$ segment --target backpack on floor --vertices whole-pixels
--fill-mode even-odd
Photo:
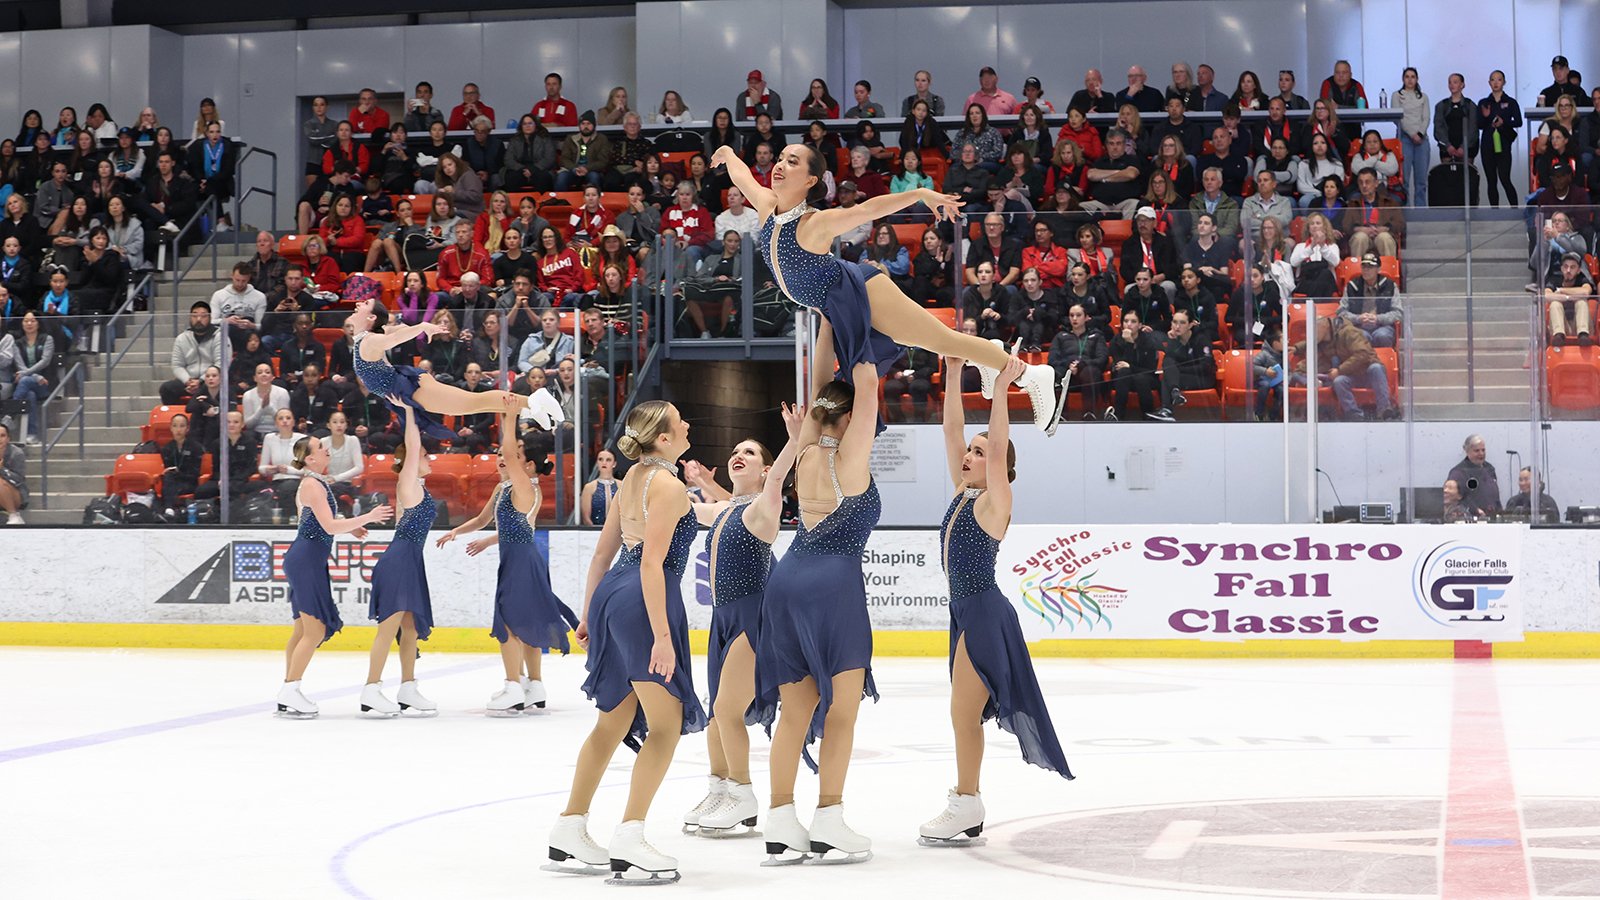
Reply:
[[[119,495],[110,495],[90,501],[84,509],[82,524],[87,525],[116,525],[122,523],[122,501]]]

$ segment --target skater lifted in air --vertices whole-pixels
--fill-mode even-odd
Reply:
[[[658,852],[644,837],[645,817],[672,760],[680,736],[705,729],[707,718],[692,684],[687,620],[680,585],[697,528],[685,486],[677,477],[677,460],[688,448],[689,425],[670,402],[648,400],[629,413],[618,450],[640,463],[629,468],[600,535],[588,574],[586,603],[576,637],[587,646],[589,675],[582,688],[600,710],[596,724],[580,751],[568,804],[549,835],[550,870],[590,874],[612,870],[612,883],[664,883],[679,880],[677,860]],[[617,746],[625,741],[637,751],[625,810],[608,847],[599,846],[586,830],[591,803]]]
[[[407,365],[394,366],[387,358],[388,351],[420,336],[430,337],[447,331],[444,326],[429,321],[413,325],[388,324],[388,312],[372,300],[358,302],[347,320],[353,327],[356,351],[353,362],[356,375],[371,393],[383,397],[398,416],[406,405],[416,410],[419,429],[440,440],[457,440],[457,435],[440,423],[433,414],[452,416],[517,411],[525,406],[534,411],[542,426],[549,428],[551,423],[546,403],[537,394],[526,397],[506,391],[494,390],[474,393],[438,382],[431,374]],[[392,398],[402,401],[397,405]]]
[[[988,429],[965,441],[962,399],[959,391],[946,391],[943,427],[949,471],[956,491],[941,528],[942,564],[948,577],[951,621],[950,667],[952,688],[951,715],[956,747],[957,783],[948,793],[946,810],[921,826],[919,841],[929,846],[971,844],[980,837],[984,823],[984,808],[978,788],[984,747],[983,726],[990,718],[1017,737],[1025,760],[1068,778],[1073,778],[1051,722],[1013,606],[1000,590],[995,579],[996,556],[1011,519],[1016,450],[1011,443],[1004,387],[1021,375],[1021,364],[1013,360],[1000,374]],[[962,359],[947,358],[946,379],[961,370]]]
[[[692,483],[718,502],[693,505],[700,523],[710,528],[706,541],[713,608],[708,647],[707,666],[712,715],[706,731],[711,770],[709,794],[685,816],[685,831],[711,837],[747,835],[755,824],[759,806],[751,784],[747,724],[754,724],[751,705],[756,693],[755,670],[764,592],[773,562],[771,547],[778,534],[783,501],[783,485],[798,452],[798,441],[805,417],[804,409],[783,404],[782,415],[790,439],[775,460],[764,445],[751,438],[738,444],[725,465],[734,492],[729,496],[702,467],[691,463],[685,469]]]
[[[878,196],[849,208],[814,210],[807,201],[822,197],[825,160],[805,143],[783,146],[771,174],[771,188],[762,187],[729,145],[719,148],[712,157],[712,166],[726,166],[729,176],[763,220],[758,245],[782,292],[798,303],[821,313],[831,323],[835,354],[847,382],[859,363],[871,363],[880,377],[900,355],[898,344],[917,346],[939,354],[958,355],[973,362],[982,374],[985,397],[991,396],[994,376],[1010,359],[1002,345],[952,330],[908,297],[875,267],[845,263],[831,254],[837,236],[922,201],[938,218],[955,220],[962,203],[955,196],[924,189]],[[1048,430],[1057,414],[1054,371],[1047,365],[1028,366],[1016,383],[1028,393],[1036,427]]]

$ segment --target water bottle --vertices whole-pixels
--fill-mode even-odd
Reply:
[[[192,525],[196,525],[198,516],[197,504],[192,501],[186,507],[187,524]]]
[[[1388,99],[1388,95],[1386,89],[1380,89],[1380,108],[1388,108],[1389,104]]]

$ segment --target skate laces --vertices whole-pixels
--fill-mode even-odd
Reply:
[[[726,794],[718,794],[713,792],[707,794],[697,806],[690,812],[703,816],[712,812],[720,806]]]

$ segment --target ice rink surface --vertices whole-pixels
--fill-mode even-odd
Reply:
[[[759,838],[712,840],[681,835],[679,817],[705,793],[705,738],[686,736],[646,827],[653,844],[679,858],[683,879],[670,894],[776,898],[999,897],[1600,897],[1600,664],[1589,662],[1039,660],[1040,677],[1077,780],[1071,783],[1023,763],[1010,736],[991,729],[983,781],[988,844],[968,849],[919,848],[916,826],[940,811],[955,776],[943,661],[882,659],[875,668],[883,702],[863,708],[845,803],[849,823],[874,840],[876,859],[858,866],[762,868]],[[566,799],[575,753],[594,717],[580,691],[582,656],[547,660],[550,710],[509,720],[484,717],[483,704],[501,681],[497,657],[426,653],[418,666],[423,691],[442,707],[436,719],[362,720],[356,706],[366,655],[322,653],[311,664],[305,691],[322,705],[320,719],[288,722],[268,713],[283,669],[281,652],[0,649],[5,714],[0,733],[0,898],[479,898],[611,895],[602,880],[544,873],[546,832]],[[621,748],[595,801],[590,829],[605,844],[621,812],[632,754]],[[753,734],[755,791],[766,807],[766,738]],[[808,821],[818,782],[803,770],[799,787],[801,821]]]

